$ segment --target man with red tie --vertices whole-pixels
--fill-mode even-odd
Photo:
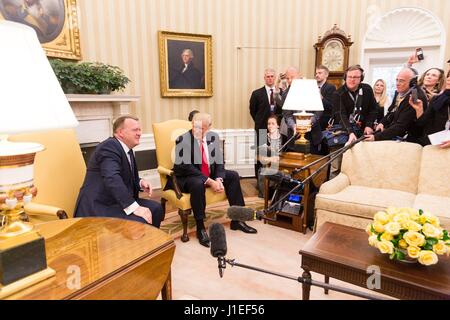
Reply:
[[[206,201],[205,194],[206,188],[210,188],[217,193],[226,193],[230,206],[245,206],[243,195],[241,189],[238,172],[225,170],[223,155],[218,134],[209,130],[211,126],[211,118],[209,114],[203,113],[196,113],[192,121],[193,129],[180,136],[176,139],[175,161],[173,170],[180,188],[182,192],[190,193],[190,197],[191,205],[196,222],[197,232],[197,236],[201,245],[209,247],[210,241],[204,225]],[[241,230],[247,233],[256,233],[257,230],[240,221],[232,221],[230,226],[232,230]]]

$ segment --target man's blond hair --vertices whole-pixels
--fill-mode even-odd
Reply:
[[[193,123],[194,124],[201,121],[202,122],[207,122],[209,126],[210,126],[212,122],[211,117],[211,115],[207,113],[202,113],[200,112],[195,114],[192,121]]]

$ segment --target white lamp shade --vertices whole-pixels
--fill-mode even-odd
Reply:
[[[0,42],[1,46],[0,53],[0,134],[11,134],[54,129],[76,127],[78,123],[58,81],[39,42],[35,31],[30,27],[21,24],[8,21],[0,21]]]
[[[291,84],[289,91],[283,106],[283,110],[304,111],[320,111],[324,110],[322,101],[316,80],[312,79],[295,79]]]

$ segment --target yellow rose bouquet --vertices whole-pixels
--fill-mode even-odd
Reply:
[[[450,255],[450,239],[448,231],[441,228],[439,218],[426,211],[409,208],[398,208],[390,207],[383,211],[377,212],[374,216],[374,221],[366,227],[366,231],[369,236],[369,244],[378,249],[381,253],[390,255],[390,259],[405,261],[418,261],[420,264],[429,266],[438,263],[438,255]]]

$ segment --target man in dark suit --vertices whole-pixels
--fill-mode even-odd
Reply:
[[[267,123],[268,119],[271,115],[275,115],[281,118],[281,106],[278,105],[275,100],[275,82],[276,74],[275,70],[269,68],[264,71],[264,79],[265,85],[257,90],[253,91],[250,99],[249,106],[250,114],[255,124],[256,140],[256,148],[267,143]],[[258,160],[255,164],[255,176],[258,180],[258,172],[262,165]],[[258,191],[262,194],[262,190]]]
[[[190,193],[190,197],[191,205],[196,222],[197,232],[197,236],[201,245],[209,247],[210,241],[204,225],[206,201],[205,194],[206,188],[210,188],[217,193],[226,193],[230,205],[245,206],[243,195],[241,189],[238,172],[225,170],[224,165],[223,155],[218,134],[210,131],[211,121],[210,115],[203,113],[195,113],[192,123],[194,128],[177,138],[176,142],[175,159],[173,171],[182,192]],[[236,221],[232,221],[230,226],[232,230],[241,230],[247,233],[255,233],[258,231],[243,222]],[[165,189],[174,187],[169,182]]]
[[[181,55],[182,62],[182,66],[177,70],[172,70],[169,82],[169,89],[205,89],[204,78],[203,74],[195,67],[193,62],[194,56],[192,49],[184,49]]]
[[[89,162],[84,182],[79,192],[74,217],[111,217],[137,221],[150,224],[158,228],[163,218],[163,211],[161,205],[154,201],[139,198],[140,188],[151,196],[152,188],[148,182],[139,178],[137,166],[132,148],[138,145],[141,135],[141,128],[137,118],[130,116],[122,116],[115,121],[113,125],[114,137],[109,138],[98,145]]]
[[[396,79],[396,91],[391,106],[389,107],[387,115],[380,121],[376,128],[377,132],[371,135],[366,135],[365,141],[400,140],[401,141],[408,132],[408,141],[416,143],[421,134],[415,126],[416,118],[416,112],[410,103],[411,91],[411,81],[418,76],[412,68],[407,67],[400,71]],[[418,99],[422,100],[424,111],[428,105],[426,96],[422,89],[416,87],[418,94]]]
[[[332,84],[328,83],[327,81],[329,74],[329,69],[321,64],[320,66],[316,67],[316,73],[315,77],[319,89],[321,94],[324,110],[320,118],[320,122],[321,130],[327,130],[329,120],[331,119],[333,106],[332,101],[333,94],[336,90],[336,87]]]

